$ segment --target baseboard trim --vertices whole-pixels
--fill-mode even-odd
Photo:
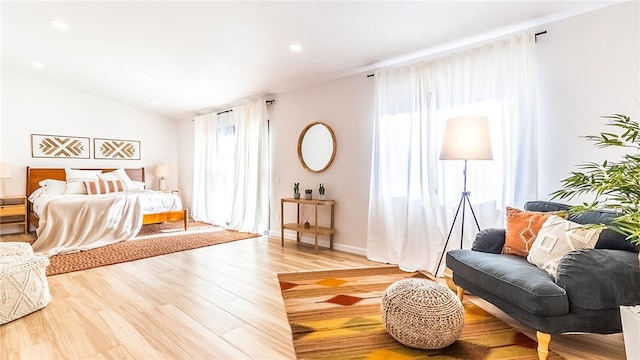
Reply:
[[[334,249],[337,250],[357,255],[366,256],[366,249],[338,243],[337,244],[334,239]],[[314,246],[315,244],[315,239],[311,237],[301,236],[300,242]],[[328,248],[330,244],[328,238],[327,240],[325,235],[323,238],[318,238],[318,246],[321,247]],[[269,237],[276,238],[279,240],[281,239],[281,232],[277,231],[269,230]],[[295,236],[285,234],[285,241],[296,241]]]

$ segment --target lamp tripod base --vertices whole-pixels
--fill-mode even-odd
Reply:
[[[480,231],[480,227],[476,216],[472,206],[469,197],[471,193],[467,191],[463,191],[450,229],[442,252],[437,266],[434,273],[436,275],[439,270],[446,251],[459,214],[462,208],[461,218],[461,222],[460,249],[463,249],[464,230],[466,205],[468,205],[476,225],[478,231]]]

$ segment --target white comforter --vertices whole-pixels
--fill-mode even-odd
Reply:
[[[68,253],[91,249],[126,240],[133,238],[140,230],[144,213],[163,212],[183,209],[179,197],[173,194],[151,191],[137,191],[99,195],[79,195],[51,196],[37,199],[34,203],[34,209],[39,216],[39,226],[36,231],[38,237],[33,245],[33,249],[36,254],[48,256],[64,253]]]

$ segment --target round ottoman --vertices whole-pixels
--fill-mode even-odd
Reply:
[[[408,346],[421,349],[439,349],[448,346],[457,340],[462,330],[464,323],[464,311],[461,302],[448,288],[433,281],[421,279],[406,279],[395,282],[388,287],[382,297],[381,310],[382,319],[388,333],[395,339],[401,343]]]

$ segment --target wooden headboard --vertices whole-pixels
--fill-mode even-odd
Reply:
[[[34,191],[40,187],[39,182],[46,179],[60,180],[65,181],[66,177],[65,168],[36,168],[26,167],[26,195],[27,197]],[[131,180],[145,182],[145,168],[125,168],[125,171]],[[116,169],[83,168],[82,168],[81,170],[100,170],[104,173],[116,170]]]

